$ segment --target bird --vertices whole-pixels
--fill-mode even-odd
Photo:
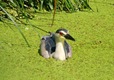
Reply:
[[[58,29],[55,33],[50,32],[50,35],[43,36],[41,39],[40,50],[41,57],[42,56],[45,58],[52,58],[52,57],[56,59],[57,60],[63,60],[61,61],[68,59],[66,58],[72,57],[72,53],[71,46],[67,43],[66,39],[68,39],[74,41],[76,40],[69,34],[69,31],[63,28]]]

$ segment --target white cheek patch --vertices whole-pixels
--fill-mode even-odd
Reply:
[[[65,31],[59,31],[65,35],[68,33],[63,32]]]

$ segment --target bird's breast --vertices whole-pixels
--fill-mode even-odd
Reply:
[[[65,60],[66,59],[65,55],[64,46],[62,42],[58,42],[57,44],[56,42],[56,48],[54,54],[53,52],[53,57],[58,60]]]

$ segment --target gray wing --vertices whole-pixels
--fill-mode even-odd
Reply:
[[[65,48],[66,58],[71,57],[72,57],[72,50],[70,45],[65,41],[64,44]]]
[[[52,54],[55,50],[55,44],[56,46],[55,41],[55,39],[54,41],[53,35],[48,35],[50,36],[46,36],[42,37],[41,41],[41,45],[40,50],[41,50],[41,54],[44,58],[48,58],[51,57],[51,52]]]

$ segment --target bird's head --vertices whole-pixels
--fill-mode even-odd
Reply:
[[[60,39],[64,39],[62,40],[67,39],[74,41],[76,40],[69,34],[68,30],[61,28],[63,29],[58,29],[56,32],[56,36]]]

